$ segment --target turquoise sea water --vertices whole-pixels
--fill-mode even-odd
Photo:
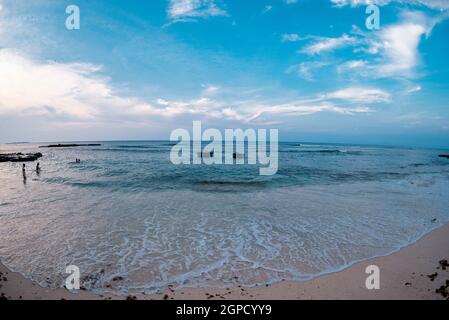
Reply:
[[[84,286],[97,292],[130,293],[156,293],[170,284],[183,287],[244,285],[249,286],[286,280],[303,280],[343,268],[357,261],[390,253],[418,239],[426,233],[449,220],[449,160],[437,157],[445,150],[318,144],[282,143],[279,148],[279,170],[276,176],[259,176],[259,166],[242,165],[226,166],[187,165],[175,166],[169,160],[171,142],[103,142],[101,147],[41,149],[36,144],[0,145],[0,152],[42,152],[41,173],[37,175],[29,164],[26,183],[22,180],[21,163],[0,163],[0,258],[4,264],[45,286],[59,287],[64,284],[66,266],[79,265]],[[115,276],[122,276],[124,281],[112,281]],[[75,164],[75,158],[81,158],[81,164]]]

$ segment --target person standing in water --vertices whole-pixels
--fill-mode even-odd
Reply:
[[[26,178],[27,180],[26,173],[26,165],[24,164],[23,163],[22,167],[23,181],[25,185],[26,183]]]
[[[39,176],[41,168],[40,167],[40,163],[38,162],[36,166],[36,172]]]

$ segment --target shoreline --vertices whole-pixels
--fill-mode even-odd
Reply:
[[[439,261],[449,260],[449,222],[425,235],[419,240],[389,255],[370,259],[362,262],[357,262],[343,270],[319,276],[313,279],[304,281],[284,281],[269,285],[247,288],[239,286],[228,288],[166,288],[161,294],[132,296],[99,295],[93,292],[81,290],[76,293],[72,293],[62,288],[54,289],[42,287],[18,273],[10,271],[0,262],[0,299],[25,300],[115,300],[133,299],[142,300],[277,300],[286,299],[290,300],[331,299],[345,300],[349,299],[366,300],[386,299],[435,300],[449,299],[449,296],[443,297],[449,290],[449,266],[445,267],[441,266]],[[380,290],[368,290],[365,286],[366,279],[369,275],[365,273],[366,267],[370,265],[377,265],[380,270]],[[440,288],[444,289],[437,293]]]

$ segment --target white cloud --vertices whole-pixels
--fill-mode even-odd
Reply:
[[[304,47],[300,52],[310,55],[317,55],[340,48],[351,46],[359,59],[345,62],[337,67],[337,72],[342,73],[351,71],[353,75],[368,76],[376,78],[416,78],[416,68],[420,63],[419,47],[422,40],[430,37],[435,26],[449,17],[449,11],[429,16],[422,12],[401,10],[398,22],[383,26],[381,30],[374,32],[366,32],[354,26],[349,36],[345,34],[337,38],[331,38],[311,36],[300,37],[295,34],[283,35],[283,41],[295,41],[312,39],[312,43]],[[314,66],[305,64],[301,66],[304,78],[310,78],[309,70]],[[353,5],[365,3],[370,1],[352,1]],[[351,3],[344,0],[340,1],[334,2],[342,5]],[[362,58],[359,53],[365,54]]]
[[[294,65],[288,68],[287,73],[297,72],[300,76],[306,80],[310,81],[314,81],[314,79],[313,72],[319,69],[328,65],[330,64],[328,62],[318,61],[308,61],[295,65]]]
[[[356,6],[373,4],[380,5],[385,5],[389,3],[391,1],[389,0],[330,0],[334,5],[339,7],[341,6],[345,6],[349,5],[352,7],[356,7]]]
[[[377,77],[400,77],[411,78],[415,77],[415,68],[420,64],[419,46],[422,39],[431,35],[432,30],[436,24],[445,19],[445,15],[435,18],[431,18],[419,12],[405,12],[402,13],[401,21],[396,24],[385,27],[380,31],[372,34],[372,38],[367,38],[368,47],[367,52],[373,54],[378,54],[381,58],[371,66]]]
[[[202,94],[206,96],[217,94],[220,91],[220,87],[215,85],[206,85],[204,84],[200,86],[203,88],[204,88]]]
[[[312,104],[305,103],[301,101],[294,101],[289,103],[270,106],[262,107],[257,109],[251,116],[246,118],[248,122],[253,121],[259,118],[263,115],[268,115],[272,118],[274,115],[299,116],[303,116],[310,115],[323,112],[330,112],[345,115],[352,115],[356,114],[371,113],[375,111],[367,107],[357,107],[353,108],[343,107],[337,106],[331,103],[327,102]]]
[[[108,79],[99,75],[102,66],[85,63],[71,63],[65,64],[53,62],[38,62],[12,49],[0,49],[0,56],[0,110],[0,114],[13,114],[19,116],[31,116],[36,115],[50,118],[64,119],[68,121],[95,121],[115,117],[115,120],[120,119],[120,115],[135,116],[157,114],[157,110],[150,105],[145,103],[134,97],[127,97],[118,95]]]
[[[325,112],[330,112],[347,115],[353,115],[359,113],[368,113],[374,111],[367,107],[352,107],[340,106],[325,99],[327,98],[319,98],[308,100],[295,100],[284,103],[276,104],[270,104],[265,102],[253,101],[220,101],[207,98],[198,99],[183,101],[171,101],[161,100],[164,114],[171,116],[177,116],[191,114],[198,116],[205,116],[213,118],[239,121],[245,123],[255,122],[262,123],[266,123],[266,121],[273,121],[274,117],[289,116],[302,116]],[[261,120],[262,116],[270,116],[265,120]]]
[[[362,5],[366,5],[373,4],[381,6],[386,5],[392,2],[395,2],[404,4],[421,5],[426,6],[430,8],[440,10],[444,10],[449,9],[449,1],[445,0],[330,0],[334,5],[339,6],[345,6],[349,5],[352,7],[356,7]]]
[[[367,61],[363,60],[351,60],[342,64],[337,67],[337,72],[340,73],[344,73],[350,71],[359,70],[366,67],[367,65]]]
[[[283,34],[282,37],[282,41],[285,42],[296,42],[302,40],[302,38],[297,34]]]
[[[323,96],[324,98],[331,99],[345,100],[350,102],[370,104],[375,103],[388,103],[391,101],[391,97],[389,93],[383,90],[374,88],[351,87],[332,92],[327,94]]]
[[[340,37],[336,38],[316,37],[316,40],[311,44],[302,49],[301,52],[311,55],[322,54],[320,53],[331,51],[335,49],[347,46],[356,43],[357,39],[344,34]]]
[[[226,16],[227,12],[216,4],[215,0],[170,0],[168,11],[168,15],[171,19],[176,20],[180,20],[192,18],[204,18],[214,16]]]
[[[273,6],[271,5],[266,5],[262,11],[262,14],[264,14],[272,10],[273,8]]]
[[[393,24],[384,26],[382,29],[376,32],[364,32],[353,26],[352,34],[354,50],[356,54],[364,53],[363,60],[351,60],[342,64],[336,68],[339,73],[351,71],[353,75],[368,76],[376,78],[413,78],[417,77],[416,68],[421,62],[419,51],[419,47],[422,40],[430,37],[433,29],[436,25],[448,17],[445,13],[437,15],[436,17],[430,17],[421,12],[407,11],[401,11],[399,21]]]
[[[104,79],[95,80],[88,77],[98,71],[99,67],[88,64],[81,64],[77,63],[64,65],[55,63],[37,64],[12,50],[2,49],[0,53],[0,93],[0,113],[10,112],[35,111],[43,112],[57,107],[59,111],[74,116],[82,118],[91,118],[95,112],[83,100],[93,94],[105,98],[110,95],[110,91]]]
[[[366,65],[366,61],[360,60],[351,60],[353,61],[349,61],[344,65],[349,69],[359,68],[362,67]]]
[[[381,74],[390,75],[400,74],[405,76],[409,76],[409,74],[418,63],[418,46],[423,35],[425,35],[426,31],[425,27],[421,25],[412,23],[405,23],[405,24],[393,26],[385,29],[381,34],[382,46],[383,54],[388,62],[380,66],[377,71]]]
[[[185,100],[156,99],[154,103],[148,103],[137,97],[125,96],[117,93],[109,79],[100,76],[101,66],[85,63],[60,63],[34,60],[14,50],[1,48],[0,54],[0,115],[11,115],[22,117],[38,116],[42,119],[58,124],[69,123],[80,126],[90,123],[107,123],[110,127],[119,126],[121,122],[145,124],[159,119],[189,115],[245,122],[260,121],[261,115],[280,116],[298,116],[324,112],[331,112],[349,115],[373,111],[365,106],[350,107],[343,105],[348,102],[363,102],[367,104],[378,101],[386,101],[381,92],[376,90],[354,91],[349,90],[327,94],[307,100],[292,100],[281,103],[268,103],[264,100],[225,100],[208,97],[219,90],[218,86],[205,85],[201,96],[197,99]],[[368,99],[353,98],[361,95]]]
[[[413,87],[407,89],[406,92],[408,94],[410,94],[418,92],[422,90],[422,87],[419,85],[417,85]]]

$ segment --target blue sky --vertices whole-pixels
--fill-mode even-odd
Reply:
[[[0,0],[0,141],[127,140],[168,139],[173,128],[191,128],[192,120],[202,120],[204,126],[220,128],[279,128],[281,140],[405,145],[449,148],[449,70],[447,59],[449,52],[449,0],[296,0],[157,0],[62,1],[40,0],[32,1]],[[370,2],[379,5],[381,22],[380,30],[367,30],[365,9]],[[72,3],[80,8],[81,30],[67,30],[65,9]]]

